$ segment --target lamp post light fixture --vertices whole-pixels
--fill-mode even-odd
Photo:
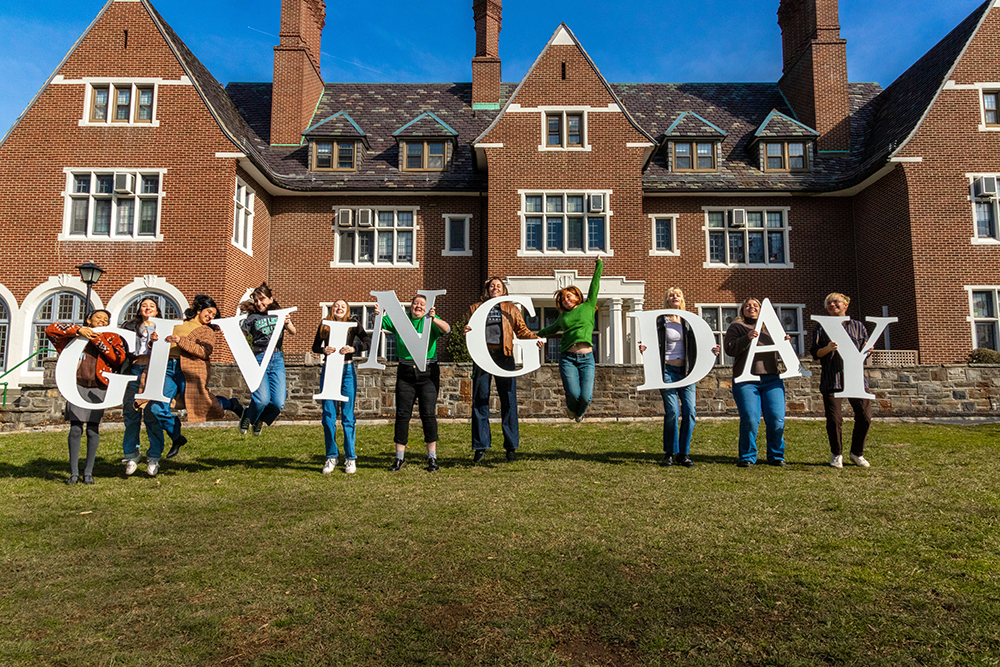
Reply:
[[[83,314],[84,324],[91,311],[91,301],[92,287],[97,283],[105,271],[91,260],[76,267],[80,274],[82,281],[87,285],[86,300]]]

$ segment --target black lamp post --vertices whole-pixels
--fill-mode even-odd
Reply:
[[[87,285],[86,300],[84,308],[83,318],[85,323],[91,311],[91,301],[92,287],[97,283],[105,271],[92,261],[88,262],[77,267],[83,282]]]

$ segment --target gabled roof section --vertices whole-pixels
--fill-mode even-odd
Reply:
[[[173,53],[191,80],[195,88],[223,133],[241,150],[248,148],[247,141],[253,139],[260,140],[243,118],[236,106],[223,87],[197,58],[152,5],[148,0],[139,0],[148,12]]]
[[[780,138],[803,137],[818,137],[819,133],[815,130],[774,109],[768,115],[755,131],[754,136],[758,138]]]
[[[663,134],[668,137],[715,137],[719,138],[727,136],[727,133],[720,128],[693,112],[685,111],[670,125]]]
[[[948,80],[956,65],[992,6],[992,0],[987,0],[901,75],[879,95],[875,102],[875,114],[869,132],[870,140],[865,157],[866,167],[874,163],[882,163],[903,148],[916,131]]]
[[[439,118],[432,112],[424,112],[392,133],[392,137],[457,137],[458,133],[446,123]]]
[[[339,111],[314,124],[301,133],[303,136],[338,137],[342,136],[357,137],[364,137],[366,134],[345,111]]]
[[[527,79],[529,79],[547,51],[553,44],[566,45],[575,45],[580,51],[608,93],[619,107],[630,124],[653,145],[657,145],[656,141],[631,115],[615,91],[605,78],[572,32],[565,23],[561,23],[504,105],[491,124],[473,141],[473,145],[482,141],[504,115],[517,96]]]

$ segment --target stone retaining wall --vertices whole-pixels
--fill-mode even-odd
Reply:
[[[1000,365],[941,365],[868,369],[871,389],[878,399],[874,408],[875,415],[899,417],[926,416],[997,416],[1000,403]],[[623,418],[662,416],[662,405],[658,391],[639,391],[635,388],[644,382],[642,366],[599,365],[596,372],[594,399],[588,416]],[[15,431],[62,421],[63,400],[54,384],[54,361],[47,361],[43,387],[23,387],[0,412],[0,431]],[[556,364],[547,364],[535,372],[518,379],[519,413],[522,418],[557,418],[564,415],[563,392]],[[394,412],[395,365],[390,363],[384,371],[358,371],[357,415],[359,419],[392,419]],[[287,365],[288,399],[282,420],[319,420],[320,406],[311,396],[318,391],[321,365],[301,363]],[[438,413],[441,418],[468,419],[471,407],[471,364],[442,364]],[[704,416],[737,416],[731,392],[731,368],[718,368],[698,383],[698,414]],[[814,376],[786,381],[788,416],[822,416],[822,401],[818,391],[819,364],[806,364]],[[245,402],[249,394],[235,364],[214,364],[212,387],[221,395],[238,397]],[[120,420],[120,410],[108,410],[106,420]],[[493,395],[493,411],[499,411],[498,399]]]

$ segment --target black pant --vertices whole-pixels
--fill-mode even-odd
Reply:
[[[395,391],[396,410],[394,438],[396,444],[406,445],[408,441],[409,423],[415,401],[419,400],[419,413],[423,428],[425,443],[436,442],[438,438],[438,426],[436,416],[436,405],[440,381],[439,368],[436,363],[428,362],[425,371],[421,371],[413,365],[400,363],[398,367]]]
[[[836,398],[830,393],[822,393],[827,431],[832,455],[841,455],[842,451],[842,398]],[[865,440],[871,424],[872,416],[871,403],[870,399],[847,398],[854,412],[855,423],[852,435],[851,453],[857,456],[863,456]]]

